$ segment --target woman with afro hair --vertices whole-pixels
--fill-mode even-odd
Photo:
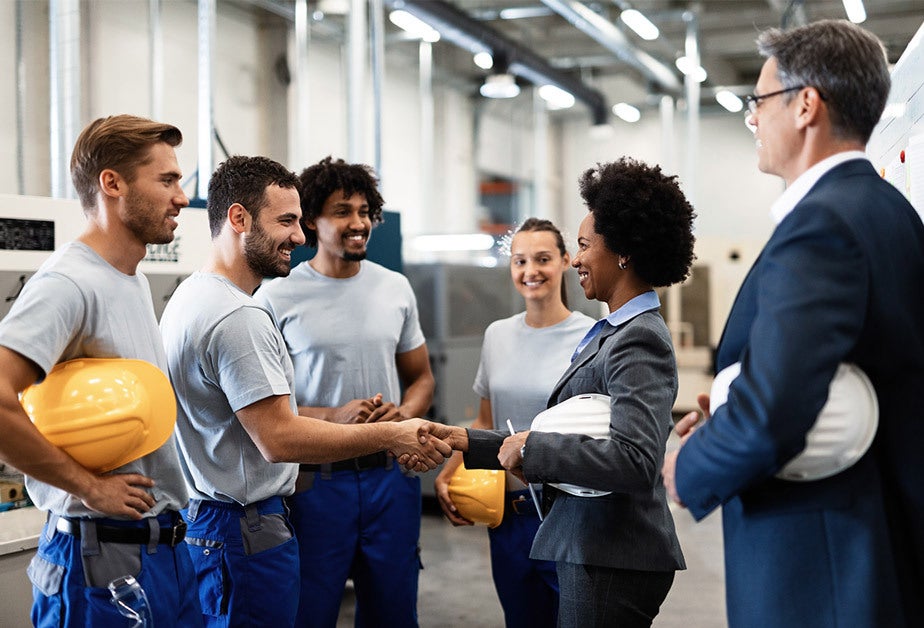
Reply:
[[[556,561],[560,590],[559,626],[650,626],[672,584],[676,570],[686,568],[660,476],[678,384],[673,346],[654,288],[684,281],[694,258],[693,211],[673,176],[665,176],[658,167],[625,158],[589,169],[580,178],[580,191],[589,211],[581,224],[573,266],[577,269],[585,296],[606,303],[610,314],[597,322],[578,345],[571,363],[552,391],[549,407],[592,392],[609,401],[609,435],[602,439],[580,434],[528,431],[506,437],[499,431],[467,430],[465,463],[469,468],[487,467],[498,463],[527,481],[543,483],[544,518],[529,555],[534,559]],[[598,496],[578,496],[550,484],[566,483],[608,493]]]

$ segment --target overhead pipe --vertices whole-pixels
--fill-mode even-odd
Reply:
[[[163,111],[163,40],[161,22],[161,5],[160,0],[149,0],[149,56],[151,65],[150,88],[150,115],[152,120],[161,120]]]
[[[373,164],[381,185],[382,177],[382,138],[383,98],[385,63],[385,30],[383,0],[370,0],[370,37],[373,101]]]
[[[25,195],[25,118],[26,106],[25,83],[26,79],[23,38],[24,8],[23,4],[25,0],[16,0],[15,13],[16,24],[15,33],[16,117],[16,131],[17,179],[17,191],[19,195]]]
[[[685,180],[685,194],[692,205],[696,208],[698,200],[698,187],[697,176],[699,143],[700,139],[700,83],[691,75],[685,75],[685,81],[687,108],[687,134]],[[685,54],[694,68],[701,66],[698,38],[698,21],[696,13],[691,10],[683,13],[683,19],[686,24],[685,49]]]
[[[351,0],[348,18],[348,31],[347,106],[348,123],[347,128],[348,159],[352,162],[362,162],[364,158],[363,144],[365,139],[364,110],[368,60],[367,53],[367,4],[365,0]]]
[[[672,69],[647,53],[633,46],[626,36],[612,23],[577,0],[541,0],[544,4],[560,15],[573,25],[612,52],[620,59],[640,71],[649,80],[667,92],[676,93],[681,90],[681,83]]]
[[[606,124],[609,111],[602,93],[570,75],[554,67],[542,56],[503,35],[498,31],[476,20],[456,7],[442,0],[385,0],[389,8],[405,10],[428,24],[440,33],[441,38],[473,53],[484,51],[490,52],[493,56],[507,59],[508,71],[527,80],[536,85],[551,84],[570,93],[590,109],[594,125]]]
[[[69,152],[76,140],[81,98],[80,87],[80,8],[78,0],[52,0],[49,6],[50,78],[51,197],[56,198],[75,198],[69,175]]]
[[[295,65],[294,100],[289,100],[294,120],[294,138],[290,133],[290,144],[289,155],[296,168],[303,168],[308,162],[310,141],[309,130],[310,113],[309,68],[309,54],[310,32],[308,0],[295,0],[294,11],[294,53]]]
[[[421,161],[420,165],[421,205],[424,209],[434,207],[434,188],[435,128],[435,117],[433,83],[433,65],[432,42],[420,40],[419,45],[419,83],[420,105],[420,149]]]
[[[198,168],[196,198],[207,199],[209,181],[213,168],[212,139],[214,126],[213,121],[213,88],[212,81],[213,59],[213,46],[216,28],[216,0],[197,0],[197,54],[198,70],[197,91],[198,95],[197,116]]]

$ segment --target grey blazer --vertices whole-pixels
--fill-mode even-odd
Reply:
[[[533,482],[565,482],[613,492],[603,497],[576,497],[546,485],[544,491],[545,503],[552,503],[532,545],[531,558],[645,571],[672,571],[686,568],[660,476],[667,438],[673,426],[671,410],[677,391],[677,372],[672,342],[664,321],[655,309],[642,313],[616,327],[608,325],[585,348],[560,379],[550,397],[549,407],[581,393],[599,393],[611,396],[610,438],[597,440],[583,435],[532,432],[525,443],[524,474]],[[469,450],[464,461],[469,468],[500,468],[496,456],[506,434],[499,431],[469,430]]]

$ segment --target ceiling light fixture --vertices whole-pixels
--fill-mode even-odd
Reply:
[[[439,32],[417,17],[406,11],[402,10],[394,10],[389,15],[390,21],[413,37],[421,39],[427,42],[437,42],[440,38]]]
[[[503,99],[516,97],[520,92],[520,88],[516,83],[513,75],[508,73],[500,73],[487,76],[484,83],[480,88],[481,95],[487,98]]]
[[[473,60],[475,65],[483,69],[488,70],[492,68],[494,63],[493,57],[490,52],[482,51],[477,53],[473,56]]]
[[[575,97],[570,93],[554,85],[548,84],[538,87],[538,94],[546,103],[547,108],[551,110],[557,110],[571,108],[575,103]]]
[[[538,6],[533,7],[518,7],[501,9],[498,15],[501,19],[508,20],[512,20],[528,18],[545,17],[553,14],[552,10],[546,7]]]
[[[675,62],[677,68],[685,75],[690,77],[697,82],[701,83],[707,79],[707,71],[700,65],[694,65],[688,56],[680,56]]]
[[[743,107],[743,102],[740,97],[739,97],[728,89],[721,89],[715,93],[715,100],[723,107],[730,112],[735,113],[742,111]]]
[[[641,114],[639,109],[625,102],[621,102],[614,105],[612,108],[613,113],[618,117],[623,120],[630,123],[634,123],[640,121]]]
[[[848,18],[853,23],[859,24],[865,21],[867,17],[864,5],[862,0],[843,0],[843,4]]]
[[[620,19],[641,38],[648,41],[655,40],[659,35],[659,30],[646,16],[636,9],[629,9],[620,12]]]

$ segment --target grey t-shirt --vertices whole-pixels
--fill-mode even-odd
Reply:
[[[297,266],[289,276],[268,282],[256,292],[255,299],[269,309],[281,330],[295,367],[296,397],[300,406],[337,407],[351,400],[383,393],[383,401],[400,404],[400,386],[395,359],[395,355],[418,348],[426,342],[419,324],[416,300],[407,278],[370,261],[362,261],[358,275],[344,279],[331,278],[318,273],[307,262]]]
[[[507,431],[506,420],[510,419],[516,431],[528,430],[534,417],[546,408],[552,390],[569,365],[572,353],[585,334],[596,321],[579,312],[573,312],[563,321],[553,326],[538,328],[527,326],[524,312],[494,322],[485,330],[481,359],[473,387],[475,393],[491,402],[495,429]]]
[[[292,392],[293,369],[284,342],[269,313],[228,279],[216,274],[197,272],[184,281],[174,293],[161,318],[161,326],[170,374],[176,391],[178,404],[177,433],[184,471],[191,495],[196,498],[248,504],[274,496],[292,494],[299,465],[292,463],[271,463],[264,458],[236,416],[237,411],[270,396],[288,395],[293,412],[297,412]]]
[[[88,246],[80,242],[72,242],[63,246],[50,257],[27,283],[0,325],[0,344],[33,361],[46,375],[56,363],[78,358],[127,358],[144,360],[154,364],[166,372],[166,359],[154,312],[148,281],[143,274],[125,275],[109,264]],[[137,473],[153,478],[157,483],[150,491],[157,502],[145,516],[154,516],[168,509],[175,510],[186,505],[187,497],[176,449],[176,438],[172,437],[156,451],[116,469],[112,473]],[[65,491],[27,477],[26,483],[31,499],[41,509],[68,516],[101,516]]]

